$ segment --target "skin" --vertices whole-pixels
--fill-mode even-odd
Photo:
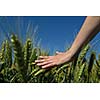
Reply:
[[[86,18],[79,32],[78,31],[78,36],[77,34],[76,38],[73,43],[71,47],[68,51],[64,52],[58,52],[57,50],[56,55],[52,56],[40,56],[38,60],[35,61],[35,62],[37,65],[42,67],[43,68],[50,68],[56,66],[54,65],[59,65],[73,61],[79,53],[84,45],[86,45],[91,39],[92,41],[92,39],[100,30],[100,16],[96,17],[97,16],[90,16],[86,17]]]

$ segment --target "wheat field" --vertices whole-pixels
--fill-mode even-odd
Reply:
[[[17,35],[13,34],[10,36],[10,40],[7,39],[2,42],[0,49],[0,82],[3,83],[99,83],[100,81],[100,57],[98,54],[98,59],[96,58],[96,54],[95,52],[91,52],[90,55],[91,56],[87,58],[86,55],[89,49],[90,49],[90,45],[89,44],[84,47],[81,51],[80,53],[74,61],[69,63],[53,67],[54,68],[48,69],[43,69],[35,64],[35,60],[41,55],[49,55],[49,53],[45,50],[44,50],[39,47],[35,47],[34,44],[30,38],[27,38],[24,44],[22,42],[18,37]]]

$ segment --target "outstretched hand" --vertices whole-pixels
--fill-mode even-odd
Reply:
[[[60,65],[66,63],[67,63],[73,60],[73,57],[70,51],[66,51],[68,52],[56,52],[56,55],[52,56],[40,56],[38,60],[35,61],[35,62],[37,65],[42,67],[43,68],[48,68],[52,67],[56,65]]]

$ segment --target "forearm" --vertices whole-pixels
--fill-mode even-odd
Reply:
[[[77,36],[74,42],[73,43],[71,49],[70,47],[70,51],[72,51],[74,55],[75,54],[78,53],[84,45],[85,45],[97,34],[100,30],[100,17],[87,17],[84,23]]]

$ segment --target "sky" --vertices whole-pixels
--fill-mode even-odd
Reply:
[[[26,32],[27,32],[28,28],[29,25],[33,27],[33,30],[37,30],[36,35],[39,42],[40,40],[40,43],[41,47],[50,51],[50,54],[53,54],[56,50],[59,51],[65,51],[67,47],[71,46],[71,45],[73,42],[83,23],[86,17],[84,16],[29,16],[25,17],[0,17],[0,37],[2,37],[1,40],[5,37],[1,34],[3,33],[12,32],[21,34],[21,36],[24,40],[25,36]],[[99,44],[100,42],[98,42],[94,47],[93,45],[93,49],[97,50],[98,53],[100,51]],[[98,34],[92,41],[91,43],[93,44],[94,43],[100,38],[100,34]],[[34,31],[30,32],[31,33]]]

